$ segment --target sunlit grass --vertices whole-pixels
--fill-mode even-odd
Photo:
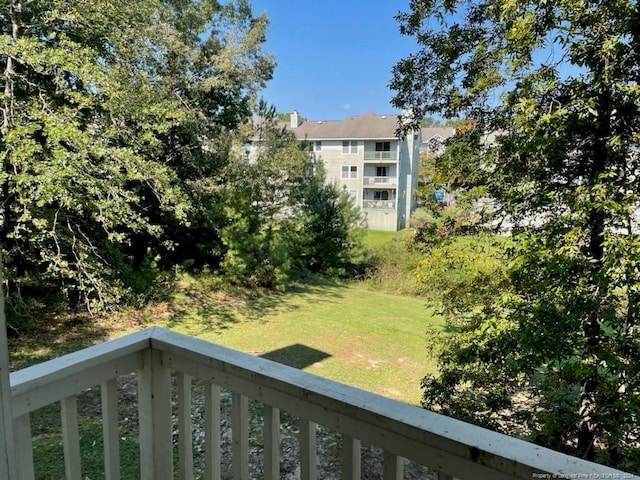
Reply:
[[[326,281],[299,287],[285,294],[250,299],[230,307],[219,297],[199,297],[197,308],[180,306],[191,304],[193,299],[180,292],[175,296],[175,309],[184,311],[185,315],[175,315],[159,324],[177,331],[256,355],[260,355],[299,367],[309,372],[413,404],[420,403],[420,379],[427,373],[436,371],[435,361],[426,349],[426,329],[433,327],[443,330],[444,321],[420,299],[387,294],[370,289],[364,284],[330,282]]]
[[[363,239],[363,243],[369,248],[373,248],[385,245],[387,243],[391,240],[395,238],[405,238],[409,232],[408,230],[398,231],[399,232],[389,231],[367,230]]]

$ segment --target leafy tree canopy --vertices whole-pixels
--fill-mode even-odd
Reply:
[[[225,170],[225,219],[221,234],[224,245],[222,270],[231,281],[253,287],[284,288],[288,281],[306,272],[336,275],[349,273],[360,252],[364,221],[361,211],[352,203],[347,194],[334,185],[326,185],[322,161],[313,161],[304,143],[298,142],[293,133],[279,126],[276,110],[260,101],[258,112],[260,121],[252,130],[259,150],[254,162],[241,159],[231,162]]]
[[[640,466],[639,434],[640,344],[638,335],[640,268],[640,243],[636,215],[639,204],[640,76],[640,34],[637,2],[629,0],[598,2],[582,0],[412,0],[410,12],[398,15],[402,33],[416,37],[421,50],[396,64],[394,71],[395,106],[414,109],[414,119],[432,115],[473,118],[480,135],[490,131],[497,135],[492,147],[483,147],[488,190],[504,210],[513,226],[515,245],[510,251],[510,286],[483,307],[458,316],[458,332],[443,347],[440,378],[425,378],[425,405],[478,422],[491,423],[508,406],[525,423],[536,441],[591,459],[630,469]]]
[[[65,291],[70,301],[92,306],[112,303],[128,290],[128,275],[161,248],[172,249],[173,240],[166,235],[167,229],[178,229],[189,224],[197,191],[195,180],[213,174],[207,170],[207,160],[223,159],[220,130],[233,127],[249,115],[249,103],[256,90],[271,76],[273,61],[261,51],[267,19],[253,16],[246,0],[221,4],[216,1],[142,0],[125,4],[112,0],[10,0],[0,4],[0,61],[3,65],[0,142],[2,205],[0,213],[0,232],[11,289],[36,283]]]

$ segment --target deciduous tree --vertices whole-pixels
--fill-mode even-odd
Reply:
[[[135,270],[163,247],[168,252],[190,217],[199,179],[212,177],[205,160],[222,157],[220,129],[233,127],[249,114],[248,103],[255,90],[271,75],[272,60],[260,52],[267,18],[253,18],[248,2],[241,0],[222,5],[215,1],[143,0],[123,4],[119,1],[8,0],[0,4],[0,62],[3,66],[0,143],[2,203],[0,230],[11,291],[20,285],[36,284],[64,290],[72,304],[80,301],[88,307],[112,304],[126,292]]]
[[[441,376],[425,378],[425,405],[480,422],[492,422],[497,412],[509,407],[524,420],[535,440],[589,459],[631,469],[640,466],[639,428],[640,344],[638,332],[640,289],[640,240],[636,218],[640,189],[640,111],[640,37],[638,3],[630,0],[599,2],[584,0],[412,0],[410,12],[398,16],[403,34],[415,36],[422,50],[396,64],[392,86],[396,91],[395,106],[414,109],[415,119],[435,114],[473,118],[488,131],[500,134],[484,167],[489,174],[489,190],[513,221],[516,244],[511,256],[511,288],[480,312],[474,311],[459,319],[458,332],[448,340],[440,357]],[[517,392],[529,399],[517,408],[512,401]]]

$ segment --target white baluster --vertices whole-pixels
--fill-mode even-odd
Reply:
[[[280,480],[280,409],[268,405],[264,405],[264,476],[265,480]]]
[[[317,460],[316,437],[316,423],[300,418],[300,455],[301,477],[302,480],[316,480],[317,476]]]
[[[18,478],[22,480],[34,480],[35,476],[34,470],[33,453],[33,446],[31,430],[30,417],[28,413],[19,417],[14,421],[16,448]]]
[[[232,426],[233,448],[232,463],[233,461],[233,472],[234,480],[248,480],[249,476],[248,443],[248,397],[234,392],[232,395]]]
[[[61,400],[61,419],[63,439],[63,446],[66,480],[81,480],[81,472],[80,451],[78,425],[77,400],[77,396],[73,395]]]
[[[359,480],[361,476],[361,440],[345,435],[343,436],[342,473],[342,478],[345,480]]]
[[[117,379],[111,379],[101,384],[103,431],[104,456],[105,480],[120,480],[120,462],[119,439],[119,431],[117,399]]]
[[[384,474],[383,476],[384,480],[402,480],[404,473],[404,458],[398,456],[390,452],[386,451],[384,453]]]
[[[178,445],[179,457],[179,476],[180,480],[193,480],[193,441],[191,415],[191,406],[192,396],[191,387],[192,383],[189,375],[179,372],[177,376],[178,408],[178,429],[179,441]]]
[[[221,480],[221,413],[220,386],[209,383],[205,385],[205,480]]]

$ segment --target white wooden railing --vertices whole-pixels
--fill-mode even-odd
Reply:
[[[364,161],[398,161],[398,155],[397,151],[370,151],[366,150],[364,153]]]
[[[396,202],[387,200],[363,200],[363,208],[368,209],[396,209]]]
[[[397,181],[397,177],[393,176],[365,176],[363,179],[364,186],[381,186],[379,185],[388,186],[396,186],[398,182]]]
[[[205,464],[203,479],[221,479],[221,389],[232,392],[232,470],[235,479],[261,478],[272,480],[280,478],[280,409],[300,418],[300,470],[302,479],[316,479],[316,423],[338,431],[343,437],[342,479],[360,479],[360,455],[361,441],[384,449],[384,479],[402,479],[405,458],[426,465],[442,479],[492,479],[573,478],[638,478],[431,412],[309,374],[293,368],[155,327],[25,369],[11,374],[12,395],[20,480],[34,479],[33,451],[29,417],[31,411],[60,400],[66,479],[82,479],[76,395],[93,385],[101,384],[105,480],[120,479],[117,376],[138,372],[139,445],[142,480],[174,479],[174,453],[172,413],[172,373],[177,394],[177,479],[194,479],[191,415],[192,377],[204,381]],[[264,404],[263,456],[263,472],[251,472],[249,463],[248,404],[249,397]]]

